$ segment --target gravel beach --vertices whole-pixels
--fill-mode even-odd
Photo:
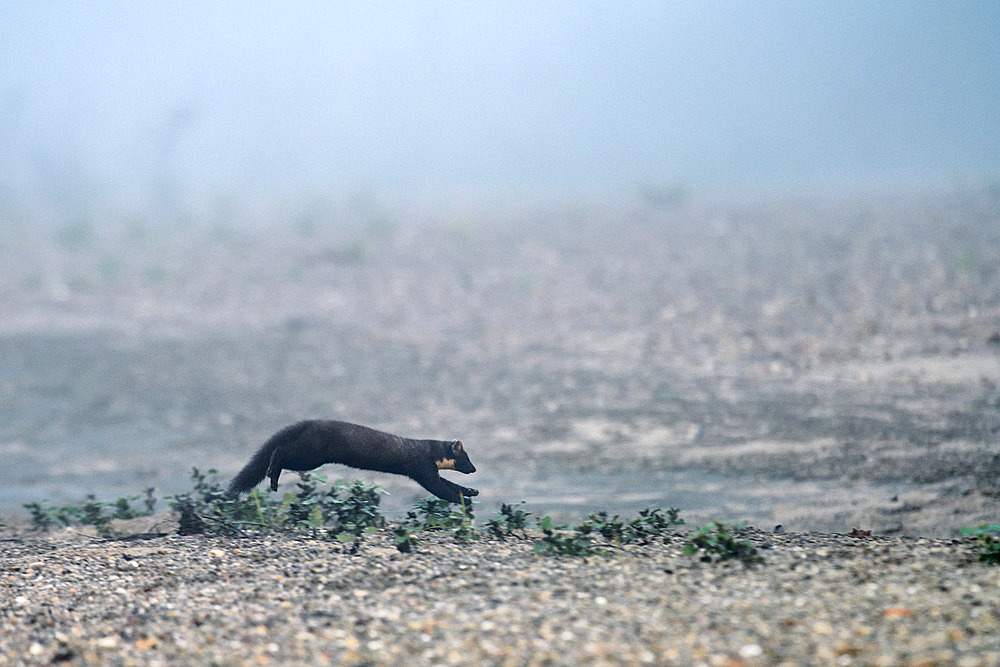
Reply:
[[[454,210],[405,221],[391,215],[272,223],[176,225],[122,215],[121,224],[87,227],[11,222],[0,235],[0,432],[0,515],[11,516],[0,530],[0,664],[845,664],[1000,665],[1000,569],[975,562],[980,547],[959,529],[1000,519],[1000,199],[993,188],[903,194],[796,197],[770,201],[694,202],[665,210],[641,204],[565,207],[492,221]],[[679,507],[690,529],[714,519],[750,521],[746,537],[763,549],[765,565],[707,564],[681,555],[685,531],[660,544],[585,559],[535,556],[531,538],[456,544],[447,536],[422,535],[417,553],[399,554],[384,531],[351,556],[334,541],[282,534],[237,538],[177,535],[165,514],[134,539],[105,540],[78,528],[38,534],[26,528],[22,503],[79,504],[87,492],[107,501],[155,486],[162,497],[189,489],[192,466],[228,477],[279,427],[305,417],[341,418],[407,436],[462,439],[479,472],[456,480],[480,490],[478,516],[487,519],[501,502],[527,501],[525,509],[568,523],[599,509],[629,515],[646,506]],[[425,493],[409,480],[330,467],[323,474],[378,482],[391,493],[382,504],[395,520]]]
[[[8,538],[0,565],[0,593],[3,597],[0,664],[478,664],[903,665],[1000,665],[1000,569],[975,562],[978,546],[966,540],[808,534],[775,534],[749,530],[742,536],[760,547],[766,563],[748,570],[737,562],[704,563],[680,553],[685,533],[679,532],[661,545],[629,546],[614,555],[582,558],[533,555],[530,539],[482,540],[460,545],[449,536],[422,533],[416,553],[400,554],[385,531],[368,539],[358,555],[348,555],[335,542],[279,534],[235,539],[171,535],[107,542],[78,533]]]

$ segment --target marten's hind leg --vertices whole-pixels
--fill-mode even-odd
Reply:
[[[282,468],[281,458],[282,448],[278,446],[272,454],[266,476],[270,478],[270,486],[272,491],[277,491],[279,478]]]

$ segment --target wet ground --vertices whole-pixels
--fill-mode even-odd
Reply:
[[[762,527],[843,532],[855,527],[889,533],[945,535],[1000,514],[1000,199],[987,190],[914,195],[834,197],[687,206],[662,212],[632,205],[563,209],[495,221],[448,214],[415,223],[404,219],[175,225],[135,218],[99,225],[8,223],[0,240],[0,450],[7,464],[0,472],[0,513],[17,512],[24,501],[77,502],[90,491],[107,500],[155,486],[164,494],[186,490],[191,466],[231,475],[272,431],[306,416],[344,419],[415,437],[462,438],[480,471],[460,482],[481,489],[481,515],[489,515],[500,501],[527,501],[530,509],[569,519],[599,508],[623,513],[651,505],[680,507],[689,521],[742,518]],[[399,514],[423,492],[404,478],[358,474],[386,485],[388,509]],[[328,475],[354,477],[352,470],[331,466]]]

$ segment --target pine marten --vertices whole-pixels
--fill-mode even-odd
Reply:
[[[439,470],[455,470],[467,474],[477,472],[459,440],[446,441],[404,438],[352,423],[329,420],[306,420],[288,426],[275,433],[254,455],[230,483],[227,491],[232,497],[249,490],[269,476],[272,492],[277,490],[281,470],[308,471],[327,463],[338,463],[356,468],[408,476],[439,498],[454,503],[462,502],[462,497],[478,496],[478,490],[461,486],[441,477]]]

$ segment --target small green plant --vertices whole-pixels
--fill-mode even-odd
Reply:
[[[1000,565],[1000,524],[989,524],[983,523],[976,527],[966,527],[961,529],[961,533],[965,535],[975,536],[982,546],[983,550],[978,557],[978,561],[991,565]]]
[[[300,526],[315,532],[325,524],[325,517],[317,497],[317,481],[323,478],[314,479],[310,473],[304,472],[299,474],[299,479],[296,484],[297,492],[293,494],[289,493],[285,494],[282,505],[286,515],[283,524]]]
[[[53,507],[48,505],[47,501],[35,502],[22,504],[29,512],[32,524],[34,530],[39,531],[47,530],[56,525],[68,526],[74,524],[75,508],[67,507]]]
[[[409,553],[415,549],[418,539],[411,533],[405,524],[398,524],[393,530],[396,548],[402,553]]]
[[[385,492],[379,487],[359,480],[349,484],[339,480],[325,492],[318,486],[326,482],[326,477],[305,472],[300,473],[295,492],[287,492],[278,500],[253,489],[245,499],[230,497],[219,483],[206,477],[214,474],[215,470],[209,470],[206,476],[195,467],[192,473],[193,491],[172,497],[171,506],[180,513],[180,534],[193,534],[207,532],[228,535],[239,534],[248,530],[304,530],[316,535],[323,533],[350,547],[353,554],[360,548],[362,536],[374,532],[386,522],[379,508],[380,494]]]
[[[154,513],[157,500],[155,493],[156,493],[156,487],[147,487],[144,491],[145,497],[144,495],[143,501],[146,515],[150,515]]]
[[[230,497],[218,481],[211,477],[217,472],[212,468],[203,473],[197,468],[192,468],[191,479],[193,483],[193,490],[170,497],[168,505],[180,514],[178,533],[182,535],[209,533],[234,536],[249,530],[279,529],[288,523],[295,500],[295,494],[286,494],[279,500],[263,496],[255,489],[245,498]]]
[[[58,507],[50,506],[46,501],[27,503],[23,505],[30,513],[32,523],[34,530],[46,530],[54,526],[93,525],[101,536],[110,536],[114,534],[111,523],[115,519],[130,519],[151,514],[156,501],[154,488],[146,489],[145,511],[132,509],[131,503],[141,497],[137,495],[122,497],[113,502],[98,501],[94,494],[88,494],[80,506],[69,505]]]
[[[640,511],[639,516],[628,523],[618,515],[611,516],[605,511],[590,513],[585,521],[571,529],[567,526],[555,526],[549,517],[543,517],[536,521],[544,536],[534,544],[535,553],[545,555],[570,555],[583,556],[599,554],[605,555],[610,553],[609,548],[620,549],[626,544],[648,544],[655,538],[669,539],[671,526],[684,524],[677,508],[670,508],[665,512],[657,508],[650,508]],[[507,534],[498,520],[489,525],[490,531],[501,538]]]
[[[431,496],[429,496],[418,501],[407,514],[408,522],[421,530],[433,531],[438,530],[450,530],[461,526],[466,520],[465,505],[457,507],[447,501]],[[471,513],[471,504],[467,509]]]
[[[629,523],[627,530],[632,540],[644,544],[648,544],[655,538],[662,537],[666,539],[672,526],[685,525],[684,519],[680,518],[680,510],[676,508],[668,508],[665,515],[660,508],[648,508],[640,511],[638,517]]]
[[[386,493],[380,487],[357,480],[349,484],[339,479],[320,499],[318,507],[314,509],[314,517],[327,526],[327,530],[343,545],[350,545],[349,552],[356,553],[360,550],[363,536],[372,534],[385,525],[385,519],[379,507],[381,494]]]
[[[94,494],[88,494],[82,506],[78,515],[79,522],[83,525],[93,525],[100,535],[105,536],[111,534],[111,517],[104,513],[105,506],[114,506],[109,503],[104,503],[97,501]],[[128,503],[126,499],[125,507]]]
[[[460,523],[452,529],[452,533],[456,541],[463,542],[479,539],[479,534],[475,526],[475,519],[471,499],[468,499],[464,496],[460,496],[460,505],[461,509],[458,513],[460,517]]]
[[[362,531],[371,528],[378,528],[385,525],[385,519],[380,510],[380,496],[386,492],[376,485],[357,480],[349,484],[337,479],[334,488],[339,494],[335,499],[331,493],[327,491],[328,505],[332,510],[332,515],[341,532],[346,531],[358,534]]]
[[[595,546],[592,539],[589,535],[578,530],[570,531],[567,526],[560,526],[554,525],[552,519],[547,515],[537,520],[537,525],[543,533],[543,537],[534,543],[534,552],[539,555],[554,556],[572,556],[583,557],[595,555],[606,555],[610,553],[605,549]]]
[[[682,553],[687,556],[698,556],[702,562],[737,560],[747,567],[751,567],[764,562],[757,549],[751,542],[737,540],[734,534],[745,528],[745,524],[731,524],[718,521],[698,528],[685,543]]]
[[[475,520],[472,502],[463,496],[458,507],[449,502],[432,496],[429,496],[417,502],[407,515],[406,524],[420,530],[434,531],[439,530],[451,532],[457,541],[466,542],[478,538],[478,534],[475,528]]]
[[[210,533],[233,536],[258,531],[301,531],[335,540],[354,554],[361,548],[363,537],[387,526],[379,505],[382,488],[362,481],[347,483],[339,479],[327,488],[325,476],[300,472],[294,491],[278,495],[254,488],[245,497],[232,497],[215,478],[216,470],[191,469],[192,490],[167,498],[169,506],[179,513],[179,533],[183,535]],[[535,520],[543,535],[532,544],[536,554],[555,556],[578,556],[606,555],[628,543],[648,544],[652,539],[666,536],[671,526],[683,524],[678,511],[652,508],[641,511],[638,517],[629,522],[603,511],[592,513],[578,526],[555,525],[548,515]],[[414,550],[419,541],[415,531],[448,531],[459,543],[479,539],[484,532],[503,540],[513,535],[528,540],[528,518],[532,515],[516,505],[501,503],[499,512],[482,530],[476,527],[472,501],[464,497],[458,506],[430,495],[416,503],[405,521],[392,527],[396,548],[405,554]],[[112,502],[100,501],[91,493],[80,506],[52,506],[46,501],[25,504],[35,530],[45,530],[54,526],[93,525],[100,535],[113,536],[112,521],[153,514],[157,501],[155,488],[146,488],[143,495],[124,496]],[[691,544],[706,543],[705,553],[735,554],[743,543],[733,541],[724,524],[716,524],[721,530],[700,529]],[[143,510],[133,506],[142,497]],[[738,557],[746,563],[749,556]],[[723,559],[735,556],[719,555]]]
[[[144,490],[144,496],[132,495],[118,498],[111,506],[115,509],[111,518],[118,519],[130,519],[153,514],[157,500],[155,494],[156,488],[150,487]],[[144,510],[137,510],[132,508],[131,504],[141,497],[143,498]]]
[[[420,530],[443,530],[453,526],[453,518],[450,503],[441,499],[431,496],[427,496],[417,502],[407,514],[407,522]]]
[[[577,532],[586,535],[597,532],[608,544],[620,545],[626,541],[626,526],[617,514],[610,518],[607,512],[603,510],[595,513],[590,513],[585,521],[576,527]]]
[[[625,544],[648,544],[655,538],[668,538],[672,526],[684,524],[684,520],[679,518],[679,509],[669,508],[666,515],[659,508],[647,508],[639,512],[639,516],[628,523],[618,515],[610,516],[605,510],[589,514],[586,520],[575,528],[576,532],[584,536],[600,537],[607,545],[620,548]]]
[[[191,479],[194,484],[194,490],[173,496],[167,504],[179,513],[179,534],[188,535],[209,532],[226,535],[236,535],[241,533],[243,525],[263,517],[258,506],[254,512],[250,503],[228,497],[225,491],[217,481],[207,478],[217,472],[211,468],[206,473],[202,473],[196,467],[192,469]]]
[[[486,525],[487,531],[492,535],[502,540],[519,532],[522,537],[526,537],[527,520],[531,514],[507,503],[501,503],[499,517],[490,519]],[[521,501],[518,505],[523,505],[525,501]]]

